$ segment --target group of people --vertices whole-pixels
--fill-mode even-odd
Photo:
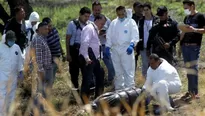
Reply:
[[[28,21],[24,21],[25,13],[23,8],[19,7],[15,8],[15,15],[5,27],[5,38],[0,45],[0,84],[0,99],[0,115],[8,112],[9,104],[14,98],[17,80],[23,77],[23,65],[28,65],[31,70],[33,65],[37,64],[38,82],[37,91],[42,93],[43,97],[47,99],[47,93],[52,87],[58,66],[59,59],[61,56],[69,62],[69,70],[73,89],[77,91],[85,103],[85,97],[89,98],[91,93],[90,88],[95,86],[95,98],[102,94],[104,89],[104,84],[110,85],[114,84],[114,89],[119,90],[135,86],[135,75],[138,57],[140,54],[142,61],[142,74],[145,79],[145,84],[142,88],[169,110],[173,110],[169,101],[169,94],[174,94],[180,91],[182,84],[177,71],[174,66],[175,63],[174,52],[176,48],[176,43],[180,41],[184,61],[186,68],[193,71],[187,72],[188,84],[188,92],[181,99],[186,100],[198,97],[198,62],[202,37],[202,34],[205,33],[205,19],[204,15],[196,10],[194,1],[190,0],[184,0],[183,5],[186,16],[183,23],[187,25],[187,32],[179,31],[178,23],[169,16],[167,6],[162,6],[158,7],[156,17],[152,12],[151,4],[147,3],[143,4],[139,2],[133,3],[134,14],[131,9],[127,9],[123,6],[118,6],[116,9],[117,18],[111,21],[109,18],[102,14],[102,7],[99,1],[92,3],[92,11],[87,7],[80,8],[79,17],[69,22],[66,33],[66,58],[61,46],[58,31],[52,25],[52,21],[49,17],[45,17],[40,23],[38,12],[32,12]],[[104,80],[105,74],[100,62],[101,58],[108,69],[108,78]],[[11,92],[7,92],[8,84],[11,80],[13,81]],[[78,82],[80,71],[82,76],[81,90]],[[34,99],[34,104],[38,107],[39,101]],[[11,96],[9,102],[7,96]],[[42,106],[40,110],[43,110]]]

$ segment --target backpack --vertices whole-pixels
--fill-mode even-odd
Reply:
[[[76,30],[80,29],[81,30],[82,30],[82,26],[81,28],[80,23],[78,19],[74,19],[73,21],[76,26]]]

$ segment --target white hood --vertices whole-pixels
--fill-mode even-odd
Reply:
[[[132,10],[133,9],[126,9],[127,17],[128,18],[132,18],[132,13],[133,15]]]
[[[33,12],[30,14],[29,21],[32,22],[39,22],[40,18],[38,13],[37,12]]]

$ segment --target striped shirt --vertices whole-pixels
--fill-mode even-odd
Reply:
[[[51,53],[46,41],[46,37],[40,36],[42,35],[37,34],[32,41],[32,44],[31,44],[35,51],[37,66],[38,64],[38,71],[43,72],[47,69],[49,69],[53,66],[51,64],[52,62],[51,57]]]
[[[47,39],[47,43],[50,49],[52,57],[60,57],[62,53],[61,50],[60,38],[58,32],[56,28],[53,28],[48,34]]]

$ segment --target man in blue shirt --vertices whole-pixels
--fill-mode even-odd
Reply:
[[[79,54],[79,50],[81,42],[81,32],[83,28],[87,25],[89,17],[91,13],[91,10],[89,8],[85,7],[82,7],[79,13],[80,15],[78,19],[74,20],[69,22],[67,29],[66,36],[66,44],[67,56],[67,60],[69,63],[69,71],[71,76],[71,80],[74,87],[74,88],[78,90],[79,87],[78,80],[80,66],[78,58]]]

